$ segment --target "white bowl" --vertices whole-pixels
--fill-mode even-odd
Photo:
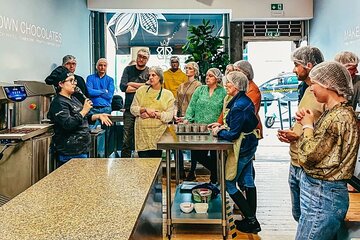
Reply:
[[[180,208],[182,212],[186,213],[190,213],[194,208],[194,204],[190,202],[184,202],[180,204]]]
[[[194,206],[196,213],[207,213],[208,207],[208,203],[195,203]]]

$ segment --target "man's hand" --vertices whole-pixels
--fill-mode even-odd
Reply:
[[[282,142],[290,143],[298,140],[299,138],[299,136],[293,131],[289,129],[285,130],[278,130],[278,134],[277,135],[278,139]]]
[[[124,92],[129,93],[135,93],[137,89],[137,88],[131,86],[127,86],[126,91]]]

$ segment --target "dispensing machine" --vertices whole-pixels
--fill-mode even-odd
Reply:
[[[0,83],[0,163],[0,205],[1,205],[17,195],[48,174],[51,168],[49,158],[49,150],[52,134],[52,124],[25,124],[16,126],[15,121],[19,116],[24,109],[13,107],[18,103],[24,101],[27,97],[27,93],[25,87],[21,85],[17,85],[6,83]]]

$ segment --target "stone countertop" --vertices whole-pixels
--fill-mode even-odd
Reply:
[[[43,239],[80,239],[84,240],[89,239],[129,239],[160,165],[162,159],[93,159],[73,159],[22,193],[0,208],[0,239],[5,240],[9,239],[16,240],[34,239],[38,240]]]

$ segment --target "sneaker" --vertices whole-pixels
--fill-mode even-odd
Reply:
[[[261,228],[259,223],[255,217],[250,217],[252,218],[246,218],[240,221],[239,220],[235,220],[236,229],[242,232],[247,233],[251,233],[256,234],[261,231]]]
[[[186,178],[185,177],[185,181],[192,181],[196,180],[196,176],[194,172],[189,172]]]

